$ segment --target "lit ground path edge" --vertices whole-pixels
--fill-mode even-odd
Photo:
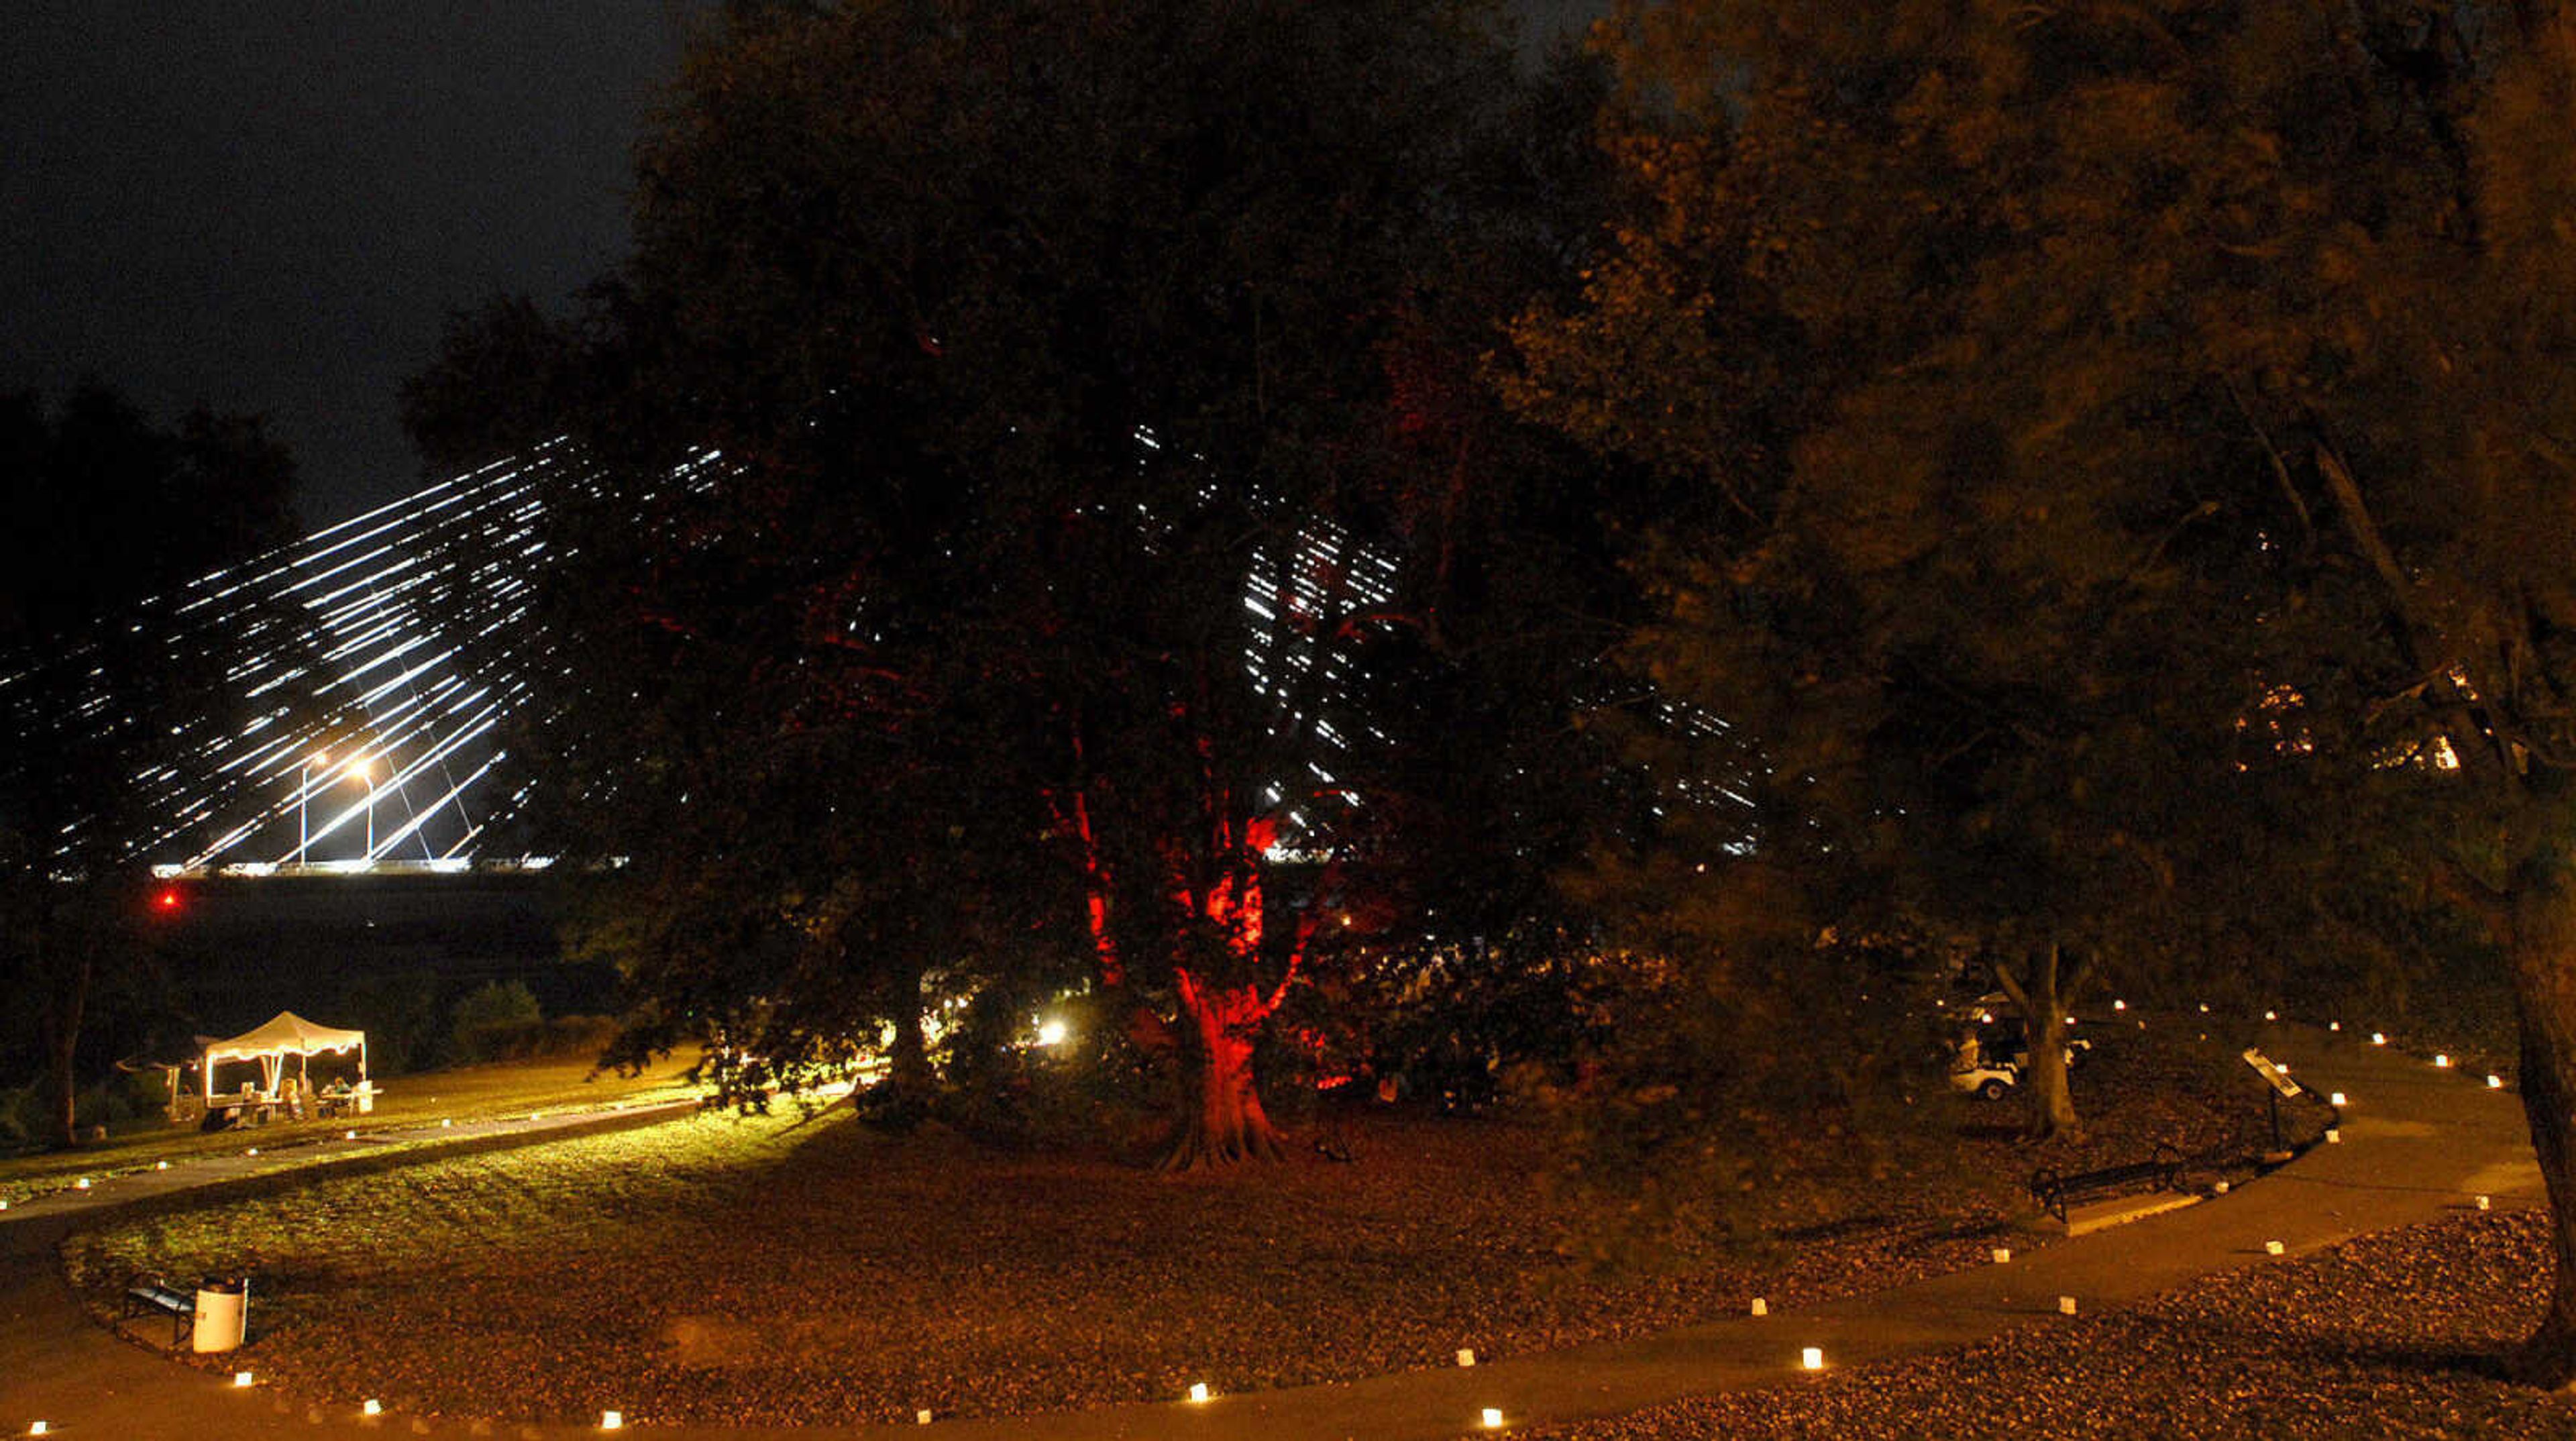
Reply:
[[[1478,1434],[1487,1407],[1513,1427],[1615,1415],[1696,1394],[1796,1380],[1803,1347],[1820,1347],[1831,1371],[1973,1343],[2017,1326],[2054,1324],[2063,1295],[2089,1314],[2184,1287],[2209,1274],[2270,1261],[2269,1242],[2293,1256],[2443,1215],[2488,1194],[2499,1209],[2543,1203],[2518,1097],[2421,1058],[2316,1029],[2267,1027],[2264,1047],[2315,1089],[2348,1093],[2339,1144],[2317,1146],[2291,1165],[2206,1203],[2021,1252],[2011,1260],[1805,1308],[1719,1320],[1644,1337],[1451,1368],[1181,1402],[914,1425],[784,1428],[655,1425],[649,1416],[629,1417],[629,1429],[676,1441],[915,1436],[965,1441],[1137,1438],[1410,1441]],[[225,1181],[192,1167],[120,1180],[131,1189],[0,1217],[0,1436],[23,1435],[34,1418],[74,1441],[426,1435],[506,1437],[529,1441],[603,1435],[598,1426],[359,1416],[357,1400],[235,1390],[213,1375],[170,1363],[91,1324],[59,1278],[53,1251],[81,1214],[162,1191]],[[458,1145],[541,1141],[603,1124],[638,1124],[668,1110],[455,1127]]]

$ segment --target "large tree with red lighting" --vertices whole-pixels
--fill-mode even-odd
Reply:
[[[1527,199],[1490,182],[1520,80],[1481,6],[1436,0],[1071,7],[1012,0],[743,7],[691,57],[675,97],[639,150],[635,257],[576,327],[469,325],[415,392],[420,433],[455,443],[456,398],[489,391],[494,367],[546,386],[601,469],[597,496],[559,522],[572,557],[536,607],[570,673],[532,751],[572,781],[547,793],[650,851],[633,865],[673,879],[746,865],[771,919],[846,874],[860,890],[924,836],[955,847],[954,886],[927,881],[856,905],[920,918],[900,929],[926,957],[994,951],[993,936],[1075,935],[1136,1037],[1185,1077],[1175,1163],[1268,1156],[1277,1145],[1250,1072],[1254,1040],[1312,956],[1355,797],[1338,758],[1368,737],[1350,694],[1351,667],[1383,635],[1423,625],[1417,600],[1482,468],[1418,378],[1437,368],[1471,387],[1475,346],[1455,297],[1503,245],[1494,207]],[[730,963],[697,934],[687,971],[772,1007],[797,988],[744,947]],[[1406,345],[1434,335],[1459,350],[1437,367],[1407,360]],[[670,467],[702,449],[715,456],[684,486]]]

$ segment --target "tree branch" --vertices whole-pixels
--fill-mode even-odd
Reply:
[[[2009,963],[1998,956],[1992,963],[1992,969],[1998,983],[2015,1005],[2021,1008],[2026,1017],[2032,1012],[2023,983],[2013,975]]]
[[[2224,381],[2228,394],[2237,411],[2253,433],[2266,454],[2279,487],[2301,524],[2307,551],[2313,555],[2317,545],[2317,533],[2312,512],[2298,491],[2284,458],[2266,430],[2252,412],[2233,376]]]
[[[2422,615],[2405,572],[2375,521],[2348,466],[2331,445],[2320,440],[2315,447],[2316,464],[2366,563],[2382,582],[2400,646],[2411,669],[2450,680],[2455,693],[2460,690],[2461,660],[2453,655],[2444,630]],[[2446,724],[2446,729],[2461,731],[2454,746],[2479,735],[2486,739],[2497,758],[2501,784],[2515,786],[2520,772],[2514,756],[2514,738],[2507,736],[2487,703],[2490,698],[2471,693],[2452,706],[2435,707],[2455,713],[2461,724]]]
[[[2370,513],[2352,473],[2330,445],[2320,442],[2315,448],[2315,460],[2328,489],[2362,553],[2387,590],[2391,607],[2405,632],[2404,639],[2411,653],[2417,653],[2417,669],[2442,670],[2448,667],[2427,665],[2419,653],[2442,648],[2432,643],[2438,634],[2416,617],[2406,576]]]

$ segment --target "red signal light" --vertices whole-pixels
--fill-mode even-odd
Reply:
[[[176,911],[181,904],[181,897],[178,890],[173,887],[163,889],[156,895],[154,903],[157,909],[164,912]]]

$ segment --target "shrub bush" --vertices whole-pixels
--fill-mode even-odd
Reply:
[[[464,1065],[525,1055],[532,1042],[541,1042],[545,1032],[543,1013],[534,995],[522,981],[486,983],[458,1002],[452,1015],[450,1035],[451,1059]]]
[[[12,1089],[0,1089],[0,1150],[24,1149],[39,1145],[44,1136],[43,1109],[37,1084]]]

